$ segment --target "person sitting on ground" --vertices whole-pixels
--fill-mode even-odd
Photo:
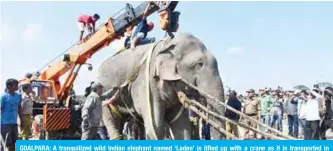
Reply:
[[[15,149],[16,140],[18,139],[18,130],[17,115],[19,115],[21,123],[21,124],[25,125],[24,120],[22,120],[22,109],[21,105],[22,99],[21,95],[16,92],[18,89],[18,80],[14,79],[8,79],[6,82],[6,87],[7,91],[1,96],[0,101],[1,107],[0,105],[1,110],[1,148],[5,150],[14,151]],[[6,144],[2,143],[6,142]]]
[[[95,25],[96,21],[100,19],[100,16],[97,14],[92,15],[94,16],[87,15],[83,15],[79,16],[78,21],[78,25],[80,32],[80,41],[82,41],[83,36],[85,28],[88,27],[89,32],[91,33],[95,33]]]
[[[147,15],[150,5],[151,7],[151,3],[149,3],[143,15],[142,21],[138,24],[134,30],[134,31],[131,37],[131,48],[135,48],[137,45],[141,45],[149,43],[151,43],[155,42],[155,38],[151,37],[147,37],[148,32],[149,32],[154,28],[154,24],[152,22],[148,22],[147,24],[147,18],[146,18],[148,14]]]

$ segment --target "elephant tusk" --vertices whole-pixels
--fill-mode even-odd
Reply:
[[[174,122],[180,117],[184,110],[184,106],[182,106],[176,115],[170,122],[170,124]]]

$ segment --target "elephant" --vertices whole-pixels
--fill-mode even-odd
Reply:
[[[165,126],[166,124],[170,127],[175,140],[187,140],[191,139],[191,124],[189,118],[189,112],[181,103],[178,99],[174,87],[182,78],[197,87],[201,90],[224,102],[224,95],[223,84],[219,74],[217,60],[207,49],[203,42],[193,35],[189,33],[178,33],[171,39],[157,42],[153,44],[140,45],[133,49],[129,49],[111,57],[104,61],[99,68],[97,79],[104,87],[106,91],[123,85],[132,75],[134,69],[145,55],[148,50],[153,49],[151,56],[148,67],[149,69],[149,95],[146,94],[147,90],[146,75],[146,64],[141,67],[136,74],[135,79],[121,88],[121,92],[114,106],[118,108],[123,117],[121,118],[112,112],[109,107],[103,107],[103,120],[111,139],[116,139],[122,132],[123,125],[128,119],[133,117],[141,119],[139,122],[144,126],[147,135],[147,139],[163,139],[167,136]],[[224,116],[224,107],[218,104],[206,104],[209,106],[217,107],[215,111]],[[212,139],[224,139],[224,136],[216,130],[212,129]],[[225,125],[223,121],[218,121],[220,125],[224,128]]]

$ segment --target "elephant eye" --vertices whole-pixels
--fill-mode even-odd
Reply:
[[[195,65],[195,69],[196,71],[200,70],[203,66],[203,64],[204,63],[200,62]]]

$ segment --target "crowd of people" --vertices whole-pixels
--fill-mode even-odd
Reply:
[[[264,89],[259,89],[257,94],[254,89],[248,90],[246,95],[237,95],[235,91],[230,91],[226,96],[228,101],[227,104],[237,110],[242,112],[246,115],[250,117],[258,120],[262,123],[283,132],[283,119],[286,119],[288,126],[288,134],[293,137],[308,140],[313,140],[326,139],[325,134],[328,129],[333,130],[333,109],[332,111],[333,88],[329,87],[322,89],[316,86],[311,90],[306,90],[286,91],[279,87],[275,90],[266,88]],[[238,114],[236,114],[229,110],[226,110],[226,116],[230,119],[237,121],[241,120],[251,127],[258,128],[262,131],[270,132],[270,131],[249,120],[244,118],[240,118]],[[246,130],[242,137],[245,139],[265,139],[264,136],[257,136],[255,132]],[[230,132],[239,137],[239,133],[238,126],[227,122],[227,131]]]

